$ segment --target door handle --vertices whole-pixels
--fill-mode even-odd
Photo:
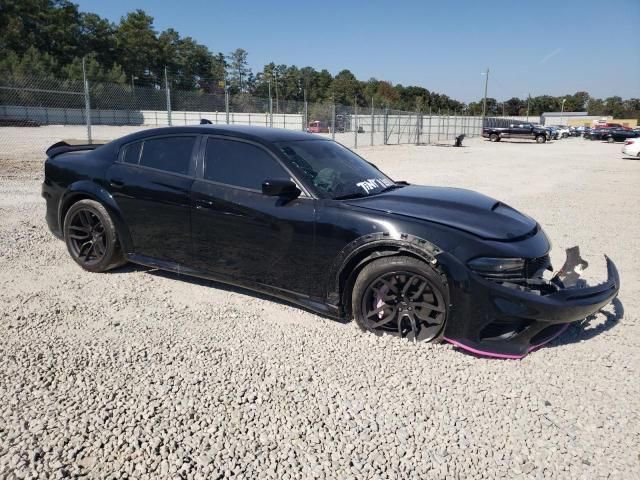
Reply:
[[[206,208],[208,209],[213,208],[214,203],[213,201],[203,200],[195,200],[195,205],[197,209],[202,209]]]
[[[120,179],[113,179],[109,181],[110,186],[111,186],[115,188],[122,188],[124,185],[124,181]]]

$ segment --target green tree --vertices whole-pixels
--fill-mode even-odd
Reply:
[[[331,83],[330,91],[334,99],[335,103],[346,105],[353,105],[355,97],[362,96],[361,85],[353,74],[353,73],[345,69],[338,73]]]
[[[110,68],[107,68],[98,62],[96,54],[90,54],[85,57],[85,68],[87,77],[91,82],[126,83],[126,77],[120,66],[116,64]],[[83,81],[83,75],[82,58],[76,57],[72,62],[64,66],[62,70],[65,79]]]
[[[153,25],[153,18],[141,10],[133,11],[122,18],[115,32],[116,48],[122,67],[128,76],[134,75],[142,81],[158,82],[163,78],[162,65],[158,65],[158,59],[166,60],[160,54],[158,41]]]
[[[238,48],[229,54],[228,58],[229,62],[230,86],[238,92],[243,91],[244,86],[243,82],[247,77],[250,71],[247,60],[248,52],[242,48]]]

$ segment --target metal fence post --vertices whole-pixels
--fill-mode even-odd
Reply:
[[[358,99],[354,100],[354,112],[355,116],[354,127],[354,149],[357,149],[358,143],[358,109],[357,100]]]
[[[304,115],[302,127],[302,131],[306,131],[306,130],[308,123],[308,103],[305,99],[304,104]]]
[[[331,126],[332,140],[335,140],[335,118],[336,114],[335,103],[332,103],[332,111]]]
[[[430,106],[429,111],[429,122],[428,137],[427,144],[430,144],[431,142],[431,137],[432,119],[432,110]]]
[[[416,137],[415,144],[418,145],[420,144],[420,140],[421,124],[422,116],[420,111],[416,111]]]
[[[166,95],[167,117],[168,125],[170,126],[172,125],[171,110],[171,102],[169,85],[168,78],[167,70],[166,65],[164,69],[165,83]]]
[[[449,139],[450,118],[450,113],[447,109],[447,119],[445,129],[445,141]],[[444,122],[444,119],[443,120]]]
[[[273,100],[270,94],[269,101],[269,127],[273,128]]]
[[[371,140],[371,146],[374,146],[374,124],[375,120],[374,113],[374,100],[372,96],[371,103],[371,134],[370,132]]]
[[[384,112],[383,125],[383,131],[384,139],[383,144],[387,146],[388,130],[388,121],[389,109],[385,108]]]
[[[85,109],[85,118],[87,130],[87,139],[89,144],[92,144],[92,134],[91,117],[90,106],[89,85],[86,73],[85,61],[85,57],[83,57],[82,62],[83,73],[84,85]]]
[[[229,93],[228,89],[225,84],[225,106],[226,120],[226,124],[229,124],[229,114],[230,110],[229,105]]]

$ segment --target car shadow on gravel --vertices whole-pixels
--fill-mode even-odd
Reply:
[[[320,317],[342,323],[349,323],[351,320],[344,319],[340,319],[319,313],[300,305],[272,296],[241,287],[203,278],[187,275],[131,263],[129,263],[121,267],[107,272],[110,274],[123,274],[137,272],[142,272],[167,279],[185,282],[195,285],[235,293],[278,304],[285,306],[296,308]]]
[[[622,158],[624,160],[631,160],[640,161],[640,156],[635,157],[629,156],[627,156]]]
[[[438,143],[434,144],[429,144],[424,146],[437,147],[442,147],[461,148],[469,148],[469,146],[467,145],[462,145],[458,146],[451,144]]]
[[[583,320],[578,322],[574,322],[566,332],[553,341],[549,343],[548,347],[553,347],[562,346],[589,340],[607,331],[616,326],[624,316],[624,306],[617,296],[611,303],[613,307],[613,312],[602,310],[595,314],[593,314]],[[600,315],[604,315],[604,320],[601,320]]]
[[[515,144],[533,144],[537,143],[533,140],[522,140],[524,141],[512,140],[502,139],[498,142],[491,142],[491,140],[485,138],[485,142],[494,143]],[[549,143],[557,141],[558,140],[548,140],[548,141],[544,143]]]

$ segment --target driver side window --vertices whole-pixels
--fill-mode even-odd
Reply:
[[[246,142],[219,138],[208,138],[206,146],[204,164],[204,179],[228,185],[260,191],[262,190],[262,183],[267,179],[290,179],[290,175],[283,168],[270,154],[260,147]]]

